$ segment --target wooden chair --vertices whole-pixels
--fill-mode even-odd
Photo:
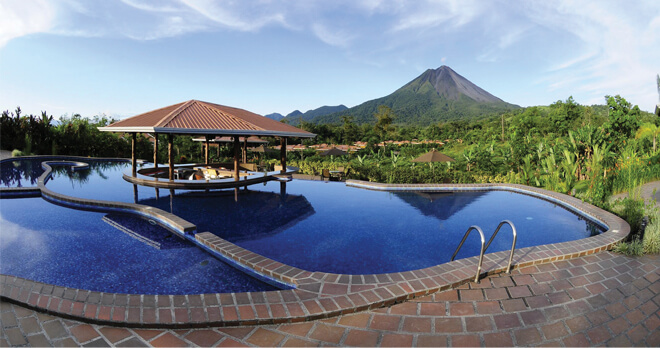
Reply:
[[[330,174],[330,170],[328,169],[322,169],[322,180],[328,179],[329,180],[331,176]]]
[[[257,171],[257,165],[253,163],[241,163],[240,166],[240,168],[248,171]]]

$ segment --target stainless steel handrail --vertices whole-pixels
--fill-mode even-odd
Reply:
[[[510,273],[512,261],[514,253],[517,240],[517,232],[515,227],[513,223],[509,220],[502,220],[489,240],[487,244],[485,244],[485,240],[483,232],[480,227],[474,225],[469,227],[457,248],[451,258],[451,261],[454,261],[454,259],[464,243],[469,234],[472,230],[476,230],[480,234],[481,242],[481,248],[475,280],[476,283],[479,283],[479,278],[482,266],[483,260],[483,256],[502,226],[505,224],[507,224],[511,226],[513,234],[513,241],[507,268],[506,273]]]
[[[451,261],[453,261],[458,252],[463,245],[470,232],[473,230],[477,230],[480,235],[481,241],[481,250],[479,259],[478,266],[475,278],[475,282],[479,283],[479,278],[484,255],[485,251],[485,238],[483,232],[480,227],[474,225],[470,227],[465,233],[463,238],[452,256]]]
[[[510,254],[507,268],[506,273],[510,273],[511,269],[511,266],[515,248],[517,239],[517,232],[515,227],[513,223],[509,220],[503,220],[498,226],[486,245],[485,248],[484,252],[486,251],[497,234],[502,226],[505,224],[507,224],[511,226],[513,234],[513,240]]]

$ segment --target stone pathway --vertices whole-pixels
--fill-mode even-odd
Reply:
[[[482,279],[480,284],[470,283],[456,289],[441,292],[389,307],[322,320],[290,324],[220,328],[168,330],[126,328],[92,325],[51,316],[5,302],[0,303],[2,326],[0,346],[245,346],[467,346],[531,346],[535,345],[566,346],[660,346],[660,254],[635,258],[608,252],[578,258],[514,270],[511,275],[501,274]]]
[[[641,186],[640,192],[640,196],[648,202],[655,201],[660,203],[660,181],[650,182],[645,184]],[[617,199],[622,199],[628,196],[627,192],[611,196],[610,201],[613,201]]]

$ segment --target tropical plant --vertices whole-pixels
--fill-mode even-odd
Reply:
[[[393,168],[396,168],[400,158],[400,154],[399,156],[395,151],[391,151],[391,155],[390,157],[391,163]]]
[[[522,176],[523,182],[526,185],[530,185],[532,179],[534,179],[537,186],[541,185],[540,184],[538,180],[534,174],[536,168],[532,165],[531,161],[532,157],[531,155],[528,155],[523,158],[523,164],[520,169],[522,169],[520,171]]]
[[[637,131],[635,137],[637,139],[652,138],[652,150],[655,154],[657,147],[656,149],[656,144],[658,136],[660,136],[660,127],[654,124],[650,123],[643,123]]]
[[[614,248],[615,252],[630,256],[640,256],[644,254],[644,250],[643,243],[638,238],[630,242],[621,242],[617,244]]]
[[[466,162],[466,171],[469,172],[471,171],[471,167],[476,163],[476,155],[474,146],[464,150],[462,154]]]
[[[561,163],[561,167],[563,171],[563,177],[564,179],[561,183],[560,190],[566,193],[570,193],[574,187],[578,180],[578,164],[576,160],[576,155],[565,148],[563,152],[564,158]]]
[[[656,254],[660,253],[660,211],[656,206],[649,215],[649,223],[646,227],[644,232],[643,241],[643,248],[645,253],[650,254]]]
[[[379,105],[377,113],[373,114],[377,121],[374,127],[374,132],[381,136],[381,140],[385,140],[388,134],[394,131],[394,127],[392,125],[395,116],[391,109],[384,105]]]
[[[616,152],[622,147],[625,146],[625,141],[630,138],[639,127],[641,112],[637,105],[634,106],[619,95],[614,96],[616,97],[606,96],[607,104],[609,108],[609,120],[604,126],[605,133],[612,145],[612,150]]]

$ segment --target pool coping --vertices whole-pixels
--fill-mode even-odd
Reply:
[[[245,249],[207,232],[193,234],[197,245],[220,254],[241,266],[282,282],[293,285],[295,289],[274,291],[185,295],[158,295],[106,293],[56,286],[7,275],[0,275],[0,298],[61,317],[99,324],[151,328],[178,328],[272,324],[297,322],[327,318],[390,305],[458,286],[474,279],[478,256],[472,257],[417,270],[384,274],[349,275],[307,271],[278,262]],[[423,191],[506,190],[532,195],[558,203],[606,226],[608,230],[598,235],[580,240],[516,249],[512,268],[516,268],[579,257],[610,249],[613,245],[627,237],[630,227],[625,221],[613,214],[569,196],[538,188],[512,184],[416,184],[412,185],[384,184],[352,180],[347,180],[346,185],[365,189],[389,191]],[[508,251],[485,254],[481,275],[499,273],[505,270],[508,259]]]
[[[206,180],[183,180],[179,179],[173,180],[156,178],[144,174],[145,171],[155,170],[154,167],[143,168],[137,171],[136,176],[132,176],[131,169],[127,169],[123,174],[123,179],[130,183],[149,187],[165,189],[200,190],[234,188],[243,187],[275,180],[283,181],[281,180],[289,181],[292,175],[298,171],[297,167],[287,166],[284,172],[280,171],[259,172],[251,171],[247,172],[254,177],[245,176],[243,179],[237,181],[233,178],[216,179]],[[192,168],[196,166],[205,166],[202,164],[188,164],[175,166],[179,168]],[[168,167],[158,167],[162,169]]]

